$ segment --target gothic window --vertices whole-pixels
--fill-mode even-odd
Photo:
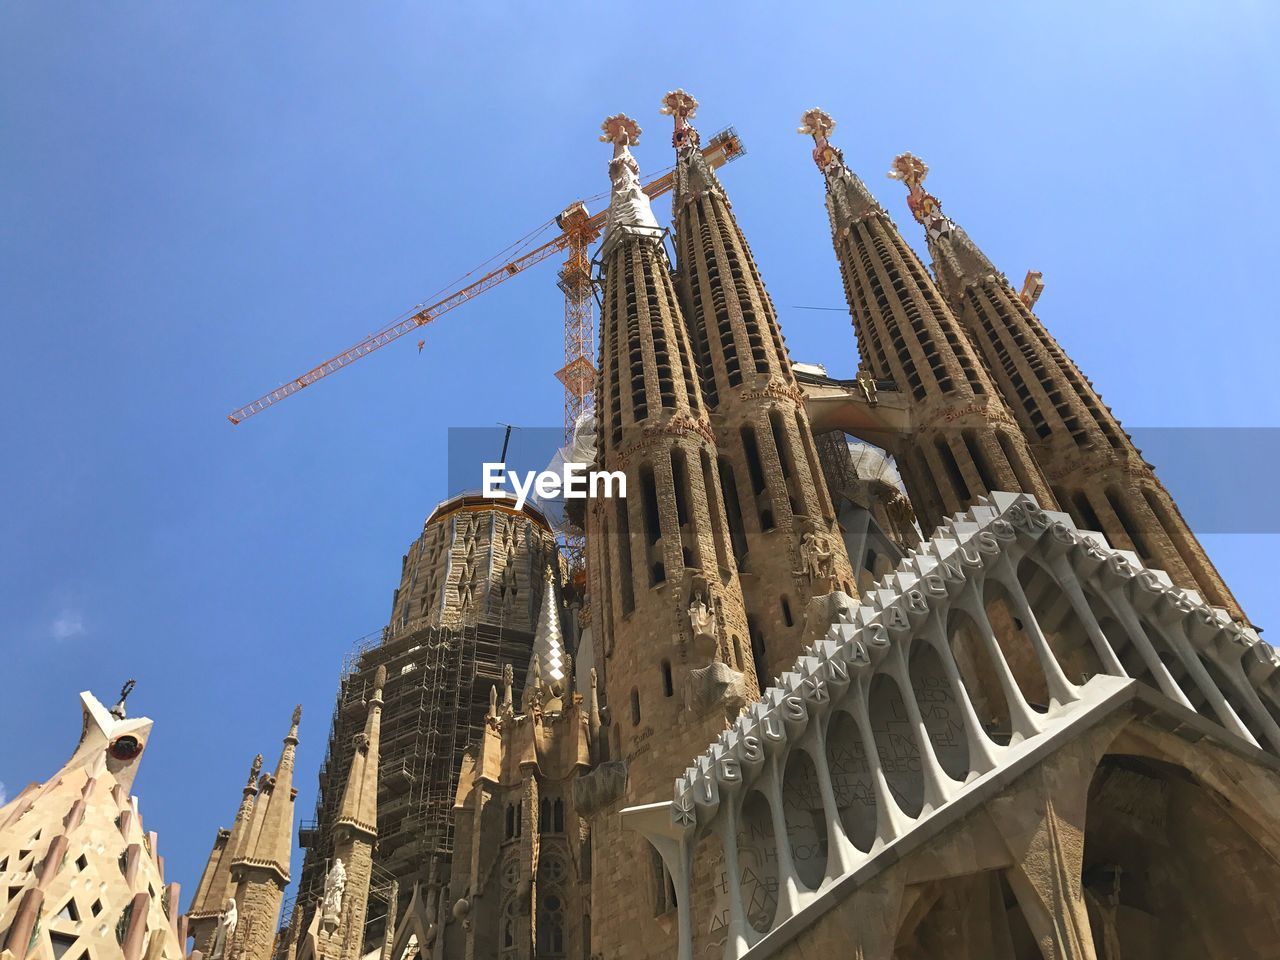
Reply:
[[[632,576],[632,567],[631,542],[629,529],[628,502],[626,498],[616,498],[616,519],[617,527],[615,540],[617,553],[621,567],[619,581],[621,593],[622,612],[623,616],[629,615],[634,609],[634,586]]]
[[[553,804],[553,830],[557,833],[564,833],[564,804],[562,799],[557,798]]]
[[[517,904],[515,898],[510,898],[504,906],[502,912],[502,943],[504,949],[515,948]]]
[[[512,855],[504,867],[502,876],[504,889],[510,891],[516,889],[519,883],[520,871],[520,862],[516,855]]]
[[[544,797],[540,800],[539,823],[539,829],[540,833],[546,833],[551,831],[551,803],[549,799]]]
[[[543,898],[542,907],[538,914],[537,931],[537,950],[540,956],[561,956],[564,951],[563,903],[559,895],[553,892],[548,894]]]
[[[662,536],[655,478],[652,466],[644,465],[640,474],[643,512],[647,544],[651,552]],[[655,586],[665,581],[665,566],[659,558],[651,562],[649,586]]]
[[[566,865],[562,858],[553,853],[549,853],[542,857],[539,866],[539,882],[559,884],[565,880],[567,875]]]
[[[522,834],[523,806],[523,799],[516,804],[515,837],[519,838]]]

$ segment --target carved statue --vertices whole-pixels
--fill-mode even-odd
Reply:
[[[877,383],[867,370],[859,370],[856,376],[855,381],[864,397],[867,402],[873,404],[877,403]]]
[[[514,674],[512,664],[509,663],[503,666],[503,686],[504,690],[502,704],[503,708],[512,708],[514,703],[513,687],[514,685]]]
[[[227,954],[227,949],[233,938],[238,922],[238,913],[235,898],[228,898],[225,902],[222,911],[219,916],[209,960],[222,960]]]
[[[891,520],[901,528],[910,527],[915,520],[914,511],[907,496],[899,491],[886,503],[886,511]]]
[[[803,572],[807,574],[811,581],[815,581],[834,578],[834,556],[826,537],[814,531],[804,533],[801,541],[800,549]]]
[[[347,878],[346,871],[341,859],[337,858],[326,877],[323,895],[323,915],[325,919],[335,921],[340,917]]]
[[[691,600],[688,610],[688,615],[694,638],[705,637],[716,639],[716,617],[714,608],[709,605],[704,592],[699,590]]]

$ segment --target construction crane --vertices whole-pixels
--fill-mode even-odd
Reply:
[[[562,251],[567,251],[566,260],[558,275],[558,283],[565,296],[565,364],[556,374],[565,388],[565,427],[567,439],[580,415],[592,405],[595,378],[594,351],[593,283],[588,249],[604,227],[607,209],[591,215],[583,201],[571,205],[554,220],[562,232],[552,239],[512,259],[471,282],[441,295],[434,303],[417,306],[357,344],[228,415],[232,424],[240,423],[463,304],[495,286]],[[744,148],[732,126],[716,134],[702,151],[714,169],[744,154]],[[673,174],[669,171],[645,184],[644,191],[652,199],[672,189]],[[520,248],[551,225],[550,221],[507,249]]]

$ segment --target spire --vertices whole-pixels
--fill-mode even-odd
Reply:
[[[819,108],[813,108],[803,113],[797,133],[812,136],[816,144],[812,154],[814,161],[827,182],[828,206],[834,221],[846,225],[873,212],[886,213],[861,179],[845,165],[843,152],[830,143],[829,138],[836,124],[829,114]]]
[[[908,206],[914,218],[925,228],[927,240],[934,262],[935,275],[944,294],[953,302],[959,299],[966,281],[999,275],[999,271],[960,227],[943,214],[938,199],[922,188],[929,169],[923,160],[910,153],[903,153],[895,158],[888,174],[888,178],[902,181],[908,188]]]
[[[243,848],[247,839],[258,789],[257,783],[263,761],[262,755],[258,754],[252,761],[247,782],[242,791],[242,797],[231,830],[219,830],[209,857],[188,911],[190,931],[196,942],[196,947],[206,956],[210,956],[217,920],[227,898],[232,894],[231,865]]]
[[[566,651],[561,628],[552,567],[546,566],[544,574],[544,592],[531,653],[530,676],[539,678],[547,688],[550,696],[556,698],[563,697],[567,690]]]
[[[681,88],[666,94],[663,99],[661,113],[673,117],[675,126],[671,142],[678,155],[673,184],[673,210],[706,193],[713,192],[727,201],[727,197],[711,166],[700,148],[700,135],[689,121],[697,114],[698,100]]]
[[[356,736],[356,746],[340,806],[336,824],[366,833],[371,837],[376,836],[378,771],[380,738],[380,720],[383,703],[382,695],[386,680],[386,667],[381,665],[376,670],[372,697],[368,700],[366,721],[362,732]]]
[[[613,143],[614,151],[609,167],[611,185],[611,199],[600,254],[604,258],[625,236],[661,237],[661,231],[652,210],[650,200],[641,186],[638,166],[628,147],[637,143],[642,132],[638,124],[632,119],[622,114],[609,116],[602,124],[601,141]]]
[[[282,752],[273,777],[263,777],[263,795],[256,804],[245,847],[237,852],[233,867],[242,864],[247,866],[264,867],[276,873],[280,881],[287,884],[292,848],[293,815],[294,803],[292,780],[302,710],[300,705],[294,708],[289,731],[283,742]]]

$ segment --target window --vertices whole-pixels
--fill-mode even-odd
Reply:
[[[54,960],[61,960],[76,946],[78,938],[76,936],[55,932],[50,932],[50,939]]]
[[[671,697],[674,691],[673,686],[672,668],[669,661],[663,660],[661,666],[663,692],[665,697]]]
[[[660,916],[677,909],[677,898],[675,884],[663,860],[656,850],[650,847],[651,865],[654,894],[654,916]]]
[[[632,723],[634,727],[640,724],[641,714],[639,694],[637,688],[633,688],[630,697]]]
[[[562,799],[557,798],[554,802],[553,807],[553,830],[557,833],[564,833],[564,804]]]
[[[780,601],[781,613],[784,624],[789,627],[793,625],[794,621],[790,606],[787,597],[783,596]]]

